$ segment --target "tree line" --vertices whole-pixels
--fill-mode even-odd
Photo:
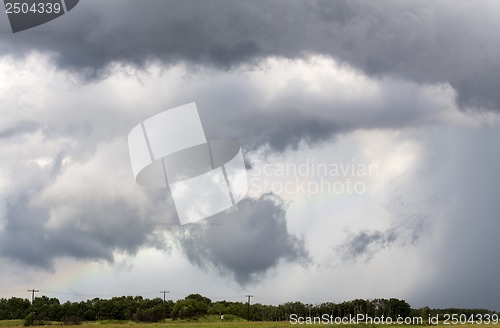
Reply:
[[[149,299],[138,296],[124,296],[107,299],[96,298],[86,301],[61,303],[58,299],[45,296],[38,297],[33,300],[33,304],[27,299],[13,297],[9,299],[0,298],[0,320],[13,319],[25,319],[26,325],[41,324],[45,322],[55,321],[75,324],[84,321],[111,320],[130,320],[148,322],[156,322],[169,318],[174,319],[194,319],[209,315],[218,315],[233,316],[256,321],[288,321],[291,314],[306,317],[321,316],[327,314],[339,318],[364,314],[373,317],[390,317],[394,319],[398,317],[419,316],[425,318],[430,315],[449,313],[442,309],[431,309],[427,307],[419,309],[413,309],[406,301],[393,298],[368,300],[357,299],[340,303],[329,302],[318,304],[307,304],[300,302],[289,302],[278,305],[266,305],[258,303],[249,305],[245,302],[213,301],[199,294],[192,294],[182,299],[165,301],[160,298]],[[452,309],[455,314],[465,313],[484,314],[493,312],[483,309]]]

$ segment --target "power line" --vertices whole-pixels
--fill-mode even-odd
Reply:
[[[247,299],[248,297],[247,308],[247,321],[250,321],[250,299],[254,296],[252,295],[246,295]]]
[[[34,299],[35,297],[35,293],[38,293],[39,291],[39,290],[32,288],[34,289],[28,289],[28,292],[32,292],[32,299],[31,303],[33,304]]]

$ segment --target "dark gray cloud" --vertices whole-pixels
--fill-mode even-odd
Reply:
[[[344,242],[335,248],[337,253],[343,261],[356,261],[360,259],[369,260],[380,251],[384,249],[396,246],[416,245],[422,236],[429,233],[428,224],[425,217],[421,215],[412,215],[407,218],[396,220],[391,227],[385,230],[366,230],[349,234]]]
[[[1,204],[4,210],[0,217],[2,225],[0,232],[0,256],[11,259],[25,265],[51,270],[55,259],[63,257],[69,257],[84,260],[97,260],[114,261],[115,252],[134,254],[142,247],[147,246],[169,250],[161,235],[169,226],[178,224],[176,217],[171,211],[172,205],[164,191],[145,190],[135,186],[132,181],[121,184],[120,179],[114,180],[111,174],[122,171],[125,178],[128,174],[128,167],[113,168],[106,164],[108,153],[116,155],[127,150],[110,143],[103,152],[95,151],[89,159],[79,159],[81,163],[74,163],[75,167],[63,164],[64,152],[55,156],[52,163],[41,166],[34,161],[18,159],[15,164],[11,184],[2,192],[3,198]],[[112,179],[105,183],[108,187],[103,186],[103,180]],[[31,147],[26,143],[25,148]]]
[[[13,35],[3,33],[0,54],[26,54],[34,50],[52,53],[59,66],[77,70],[91,75],[111,62],[129,62],[140,66],[151,60],[159,60],[167,64],[183,62],[220,67],[226,69],[244,63],[251,63],[268,56],[299,57],[311,54],[323,54],[347,63],[373,76],[391,75],[422,83],[449,83],[457,92],[457,100],[461,106],[475,106],[498,110],[500,106],[500,99],[495,87],[500,81],[497,72],[500,67],[500,37],[491,32],[499,28],[496,15],[500,9],[495,1],[480,1],[475,3],[444,1],[439,2],[431,1],[406,2],[388,1],[367,2],[361,1],[299,1],[241,1],[219,0],[186,2],[181,0],[137,2],[130,0],[98,1],[91,0],[81,3],[70,13],[42,27]]]
[[[38,207],[31,205],[31,196],[22,193],[15,199],[9,200],[7,206],[6,221],[0,235],[0,255],[26,265],[52,270],[53,261],[58,257],[70,257],[85,260],[102,260],[113,261],[114,257],[113,251],[123,251],[133,255],[142,245],[148,244],[148,240],[152,235],[153,226],[148,226],[141,223],[140,216],[136,209],[131,207],[126,203],[118,201],[114,204],[106,204],[97,208],[87,208],[79,214],[79,224],[73,224],[49,232],[44,225],[50,220],[50,210],[44,207]]]
[[[21,144],[27,149],[28,160],[18,159],[16,171],[21,175],[12,177],[16,180],[5,193],[0,234],[0,256],[7,258],[26,265],[51,270],[57,258],[67,257],[83,260],[102,260],[113,262],[116,252],[134,254],[143,247],[152,247],[169,250],[165,236],[180,229],[172,200],[165,190],[147,189],[135,184],[128,164],[126,140],[120,139],[103,141],[96,145],[85,141],[77,146],[83,151],[68,151],[67,145],[57,149],[58,153],[51,163],[40,166],[29,153],[29,149],[37,148],[24,139]],[[208,225],[189,225],[178,237],[182,249],[191,261],[203,267],[212,266],[232,277],[240,284],[255,282],[266,272],[282,261],[299,262],[309,260],[303,241],[288,232],[286,222],[286,206],[278,196],[266,195],[257,200],[245,199],[228,212],[211,217]],[[49,145],[62,136],[57,134],[44,142]],[[73,155],[72,163],[63,163],[68,153]],[[44,135],[44,129],[34,131]],[[16,139],[16,134],[6,140]],[[22,128],[18,133],[23,134]]]
[[[259,60],[270,57],[305,58],[312,54],[322,54],[347,64],[387,84],[383,77],[388,76],[402,82],[384,88],[380,98],[368,103],[354,101],[344,102],[309,92],[310,85],[291,76],[286,92],[267,102],[260,101],[259,89],[244,90],[238,83],[224,85],[224,99],[214,91],[203,97],[203,91],[193,87],[178,104],[203,100],[212,104],[204,118],[204,124],[219,137],[237,139],[246,149],[254,149],[266,144],[278,151],[295,147],[302,142],[311,143],[327,140],[334,135],[357,128],[397,128],[424,123],[435,106],[422,100],[417,90],[421,84],[432,83],[449,84],[458,91],[456,98],[460,105],[496,108],[500,101],[494,89],[497,77],[496,42],[482,37],[484,30],[497,21],[492,18],[469,15],[467,4],[454,5],[451,13],[447,2],[438,4],[434,2],[404,3],[384,1],[373,4],[355,1],[240,1],[218,0],[189,2],[181,1],[151,1],[141,5],[129,0],[92,1],[88,0],[63,17],[36,29],[14,34],[4,33],[0,47],[0,54],[28,54],[35,50],[50,54],[58,67],[84,74],[106,76],[113,73],[107,64],[119,62],[130,63],[144,69],[152,61],[167,66],[184,62],[187,76],[211,66],[213,75],[230,71],[242,75],[247,71],[267,69]],[[84,133],[93,126],[88,120],[77,125],[57,127]],[[453,30],[462,30],[464,24],[472,26],[463,38]],[[340,114],[353,111],[356,115]]]
[[[154,234],[164,227],[142,221],[138,209],[123,200],[101,204],[95,204],[96,207],[76,208],[78,218],[73,220],[68,224],[52,229],[47,229],[46,225],[50,218],[50,209],[30,205],[31,200],[28,195],[22,194],[7,203],[6,221],[0,235],[0,255],[26,265],[51,270],[55,259],[63,257],[69,257],[82,260],[104,260],[114,262],[115,251],[133,254],[146,245],[165,249],[169,248]]]
[[[179,245],[190,261],[201,267],[208,268],[214,267],[224,274],[231,276],[240,284],[244,285],[256,281],[259,277],[282,261],[306,263],[310,258],[302,240],[288,232],[286,221],[286,207],[280,198],[272,194],[267,194],[258,199],[247,198],[243,200],[230,210],[207,219],[206,224],[200,224],[188,225],[180,232]]]
[[[85,0],[67,15],[36,29],[16,34],[0,34],[0,56],[22,56],[38,51],[49,54],[57,67],[101,80],[54,79],[53,67],[38,71],[40,77],[31,84],[30,66],[18,75],[9,73],[5,80],[26,81],[4,93],[0,139],[2,144],[0,242],[0,255],[27,264],[49,269],[57,257],[113,260],[113,251],[134,253],[142,247],[166,248],[162,235],[175,220],[167,196],[136,188],[128,163],[125,138],[130,128],[146,117],[176,105],[197,101],[208,137],[238,140],[248,151],[268,144],[272,152],[295,148],[303,141],[314,144],[355,129],[392,129],[404,134],[403,127],[415,127],[415,149],[405,150],[420,166],[417,176],[409,178],[414,166],[380,191],[386,194],[406,194],[409,199],[438,194],[447,204],[422,203],[408,215],[390,211],[389,229],[361,230],[350,235],[336,250],[341,260],[368,260],[382,249],[410,245],[430,251],[422,255],[433,275],[409,295],[415,304],[437,306],[464,306],[477,307],[500,303],[497,279],[500,274],[498,262],[498,200],[498,132],[489,130],[474,116],[475,131],[466,130],[466,114],[440,120],[439,115],[447,116],[448,98],[440,94],[427,96],[426,84],[439,84],[442,90],[450,86],[456,93],[454,100],[461,106],[499,110],[500,96],[496,89],[500,82],[500,40],[497,2],[414,1],[262,1],[205,0],[196,2],[151,0],[146,3],[129,0]],[[229,214],[212,218],[209,225],[191,225],[179,235],[179,245],[193,264],[218,269],[242,284],[250,283],[282,261],[307,261],[309,255],[301,239],[289,233],[285,219],[286,209],[278,199],[268,196],[258,200],[247,199]],[[262,59],[276,57],[311,59],[314,54],[325,55],[361,75],[367,74],[377,82],[375,96],[361,92],[355,98],[330,97],[336,86],[326,87],[316,72],[304,71],[288,77],[281,89],[272,89],[279,80],[262,81],[262,89],[247,79],[246,72],[271,70]],[[144,76],[146,88],[101,83],[114,74],[121,74],[128,69],[110,68],[109,63],[129,63],[141,69],[157,62],[171,82],[149,94],[144,89],[154,89],[150,81],[161,82],[156,76]],[[455,131],[424,124],[444,122],[463,126]],[[182,78],[170,74],[168,66],[181,63]],[[422,245],[423,235],[430,235],[431,245]],[[117,79],[133,84],[126,72]],[[50,168],[36,164],[54,158]],[[310,84],[296,81],[311,74]],[[400,190],[390,190],[392,183],[399,184]],[[103,92],[88,91],[92,85]],[[11,60],[12,67],[19,64],[23,61]],[[122,143],[108,145],[118,138]],[[3,26],[7,18],[0,14]],[[267,87],[273,94],[263,94]]]
[[[4,228],[0,233],[0,251],[3,256],[15,259],[26,264],[48,268],[50,267],[50,259],[52,256],[46,248],[40,245],[43,241],[42,224],[47,218],[47,213],[38,209],[33,209],[29,207],[29,195],[21,194],[15,199],[8,199],[7,204],[6,219],[4,224]]]
[[[200,74],[208,82],[201,87],[194,87],[178,98],[185,99],[195,95],[203,125],[209,138],[237,140],[248,151],[264,146],[269,146],[269,150],[281,152],[290,148],[295,149],[301,144],[312,145],[325,141],[330,142],[337,136],[356,129],[395,129],[420,125],[441,120],[439,116],[444,111],[438,99],[447,95],[429,93],[418,85],[401,81],[380,81],[377,92],[371,93],[369,82],[361,81],[357,84],[336,85],[336,78],[311,84],[306,78],[298,77],[293,80],[287,80],[287,72],[280,72],[279,69],[294,70],[293,65],[282,64],[268,69],[269,80],[280,79],[278,72],[282,75],[281,87],[274,91],[273,82],[269,82],[269,87],[257,85],[263,81],[257,79],[253,80],[244,75],[244,69],[233,74],[240,77],[237,81],[232,74],[223,75],[228,81],[221,82],[220,78],[213,81]],[[321,80],[318,66],[332,64],[323,62],[317,66],[306,61],[306,65],[310,65],[311,75]],[[358,92],[365,95],[359,98],[345,97],[343,89],[348,92]],[[355,76],[354,72],[331,69],[332,73],[346,74],[351,78]],[[297,71],[292,76],[302,73]]]
[[[263,146],[269,146],[271,151],[277,151],[281,152],[291,148],[296,149],[301,142],[311,145],[321,141],[327,140],[337,133],[345,132],[347,128],[338,127],[334,119],[330,120],[321,120],[313,116],[309,117],[295,107],[285,104],[280,107],[275,107],[273,111],[267,112],[258,112],[250,108],[249,104],[242,104],[239,109],[247,107],[247,111],[243,110],[236,114],[230,112],[233,110],[223,107],[214,107],[210,108],[210,115],[207,115],[203,122],[206,129],[215,139],[229,138],[237,141],[244,146],[245,151],[251,151]],[[318,108],[319,112],[323,108]]]

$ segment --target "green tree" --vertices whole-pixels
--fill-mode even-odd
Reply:
[[[208,313],[208,305],[204,302],[194,299],[190,298],[190,299],[187,298],[183,300],[178,300],[175,304],[172,311],[172,318],[195,318],[199,317]]]
[[[25,318],[24,322],[24,326],[33,326],[34,324],[35,319],[35,314],[34,312],[30,312]]]
[[[209,305],[213,302],[210,299],[199,294],[191,294],[184,298],[187,300],[187,299],[191,299],[199,301],[204,303],[208,305]]]

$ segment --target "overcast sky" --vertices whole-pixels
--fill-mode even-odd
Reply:
[[[245,301],[245,293],[256,295],[253,301],[270,304],[296,300],[309,303],[395,297],[407,300],[412,306],[488,308],[499,311],[500,187],[500,33],[500,4],[496,1],[417,1],[223,0],[183,1],[83,0],[70,13],[37,28],[12,34],[6,14],[0,17],[0,297],[29,297],[26,288],[38,288],[42,294],[67,301],[122,295],[161,296],[160,290],[170,290],[173,300],[197,292],[215,300]],[[196,101],[207,138],[235,140],[241,145],[248,165],[249,195],[234,208],[194,225],[179,226],[173,202],[166,190],[149,189],[135,183],[128,152],[127,135],[135,125],[156,113]]]

